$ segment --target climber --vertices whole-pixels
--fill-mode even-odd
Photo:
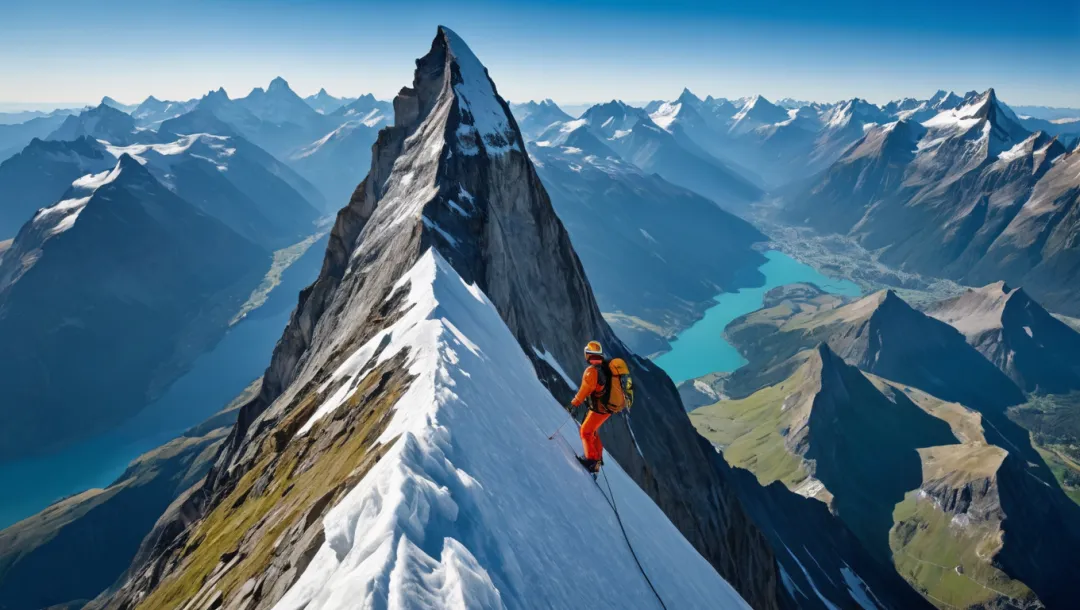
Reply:
[[[583,374],[580,388],[573,399],[569,408],[571,412],[587,401],[589,411],[580,429],[584,452],[584,457],[577,458],[588,471],[596,474],[603,463],[603,448],[598,432],[599,427],[613,414],[630,405],[633,400],[633,392],[627,365],[621,358],[608,360],[604,356],[601,344],[596,341],[591,341],[584,347],[584,354],[588,365]]]

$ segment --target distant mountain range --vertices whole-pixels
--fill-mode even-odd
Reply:
[[[325,201],[316,186],[203,107],[149,99],[132,110],[107,101],[79,113],[36,118],[26,124],[45,123],[23,149],[0,164],[0,341],[12,348],[5,353],[0,382],[5,389],[5,420],[13,423],[0,440],[0,461],[53,450],[112,428],[150,402],[220,338],[274,263],[273,253],[314,235]],[[258,110],[274,117],[274,104],[265,102]]]
[[[871,128],[838,161],[789,198],[784,214],[789,221],[809,226],[821,232],[849,234],[896,268],[951,278],[976,285],[1002,280],[1022,286],[1042,302],[1058,312],[1079,314],[1080,256],[1070,235],[1075,235],[1080,177],[1080,156],[1064,147],[1059,138],[1043,132],[1030,132],[1011,110],[1000,102],[992,89],[981,94],[970,93],[953,107],[919,123],[906,118]]]
[[[707,197],[725,209],[739,211],[762,195],[761,189],[723,162],[704,151],[677,139],[675,135],[663,129],[642,109],[629,106],[617,100],[589,108],[580,119],[551,124],[535,139],[538,145],[562,146],[578,129],[585,129],[625,161],[648,173],[655,173],[672,183],[687,188]]]

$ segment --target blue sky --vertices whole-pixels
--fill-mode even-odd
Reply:
[[[386,99],[411,80],[413,60],[425,52],[440,22],[460,33],[487,66],[504,97],[516,101],[547,96],[566,104],[617,98],[634,101],[675,97],[684,85],[701,94],[736,97],[754,94],[825,101],[860,96],[879,103],[902,96],[928,96],[939,87],[961,91],[994,87],[1006,102],[1080,107],[1080,0],[1009,2],[995,0],[907,1],[900,3],[849,0],[733,2],[659,1],[438,2],[233,0],[50,2],[0,0],[0,102],[89,102],[107,95],[132,103],[152,94],[163,99],[187,99],[222,85],[235,98],[281,74],[303,96],[323,86],[338,96],[369,92]]]

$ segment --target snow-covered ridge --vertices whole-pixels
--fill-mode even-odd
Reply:
[[[407,348],[412,385],[396,404],[390,424],[380,440],[394,445],[361,481],[323,519],[326,538],[306,571],[275,607],[284,610],[326,610],[365,607],[506,608],[642,608],[660,607],[629,551],[609,502],[614,500],[643,567],[668,608],[749,608],[685,539],[663,513],[609,457],[605,471],[615,496],[609,499],[573,459],[577,431],[568,424],[554,441],[547,438],[567,416],[536,376],[535,369],[485,294],[469,284],[432,248],[399,281],[408,285],[407,314],[390,328],[391,343],[378,358]],[[333,375],[356,375],[370,355],[366,344]]]
[[[143,165],[149,164],[163,166],[170,166],[174,160],[169,158],[184,155],[189,155],[213,163],[219,171],[228,171],[228,160],[235,154],[236,149],[230,145],[230,137],[202,133],[182,136],[176,142],[148,144],[138,144],[126,146],[115,146],[103,140],[99,141],[109,153],[118,158],[124,154],[127,154]]]
[[[34,228],[43,232],[46,237],[55,236],[68,230],[74,226],[79,215],[98,189],[114,181],[120,176],[122,163],[118,161],[113,169],[94,174],[88,174],[75,180],[72,184],[71,196],[37,212],[31,221]]]

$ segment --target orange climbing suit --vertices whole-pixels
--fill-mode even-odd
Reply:
[[[611,416],[611,412],[601,412],[609,409],[608,405],[600,405],[605,387],[599,380],[598,366],[603,366],[603,360],[598,358],[590,359],[590,365],[584,371],[580,388],[572,401],[572,405],[576,407],[581,406],[586,400],[590,400],[590,409],[580,429],[580,434],[582,441],[585,458],[591,460],[602,460],[603,448],[598,432],[599,427]],[[611,376],[608,383],[612,383],[612,391],[609,399],[611,403],[621,405],[624,400],[621,387],[617,377]]]

